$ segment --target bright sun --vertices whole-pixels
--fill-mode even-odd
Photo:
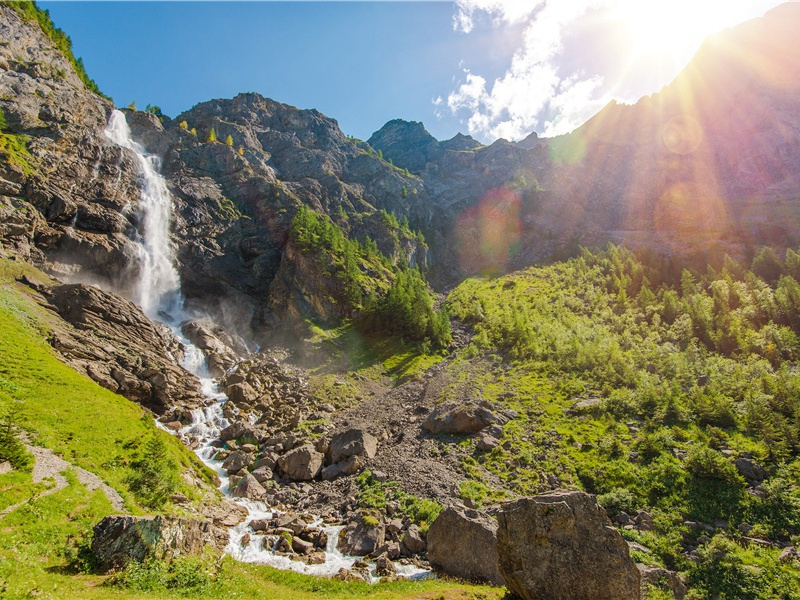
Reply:
[[[753,0],[618,0],[615,17],[622,25],[626,35],[630,36],[635,53],[641,58],[654,55],[661,56],[670,55],[677,60],[684,61],[694,53],[708,35],[735,24],[743,19],[742,15]]]

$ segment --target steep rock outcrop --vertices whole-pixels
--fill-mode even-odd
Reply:
[[[496,585],[505,585],[499,570],[497,548],[497,521],[487,515],[474,510],[457,507],[447,507],[431,524],[427,533],[428,560],[437,572],[467,580],[486,582]]]
[[[75,369],[87,375],[103,386],[149,408],[159,414],[175,406],[198,406],[202,401],[202,393],[197,379],[175,363],[173,357],[182,355],[181,345],[167,327],[150,321],[135,304],[120,297],[93,287],[80,284],[66,284],[44,291],[54,310],[67,322],[74,326],[75,330],[55,329],[51,338],[52,345]]]

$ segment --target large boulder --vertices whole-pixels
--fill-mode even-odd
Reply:
[[[100,568],[105,571],[123,568],[132,560],[141,561],[151,556],[160,559],[171,559],[188,554],[201,554],[207,545],[219,549],[224,548],[226,535],[224,531],[216,529],[210,522],[193,519],[159,516],[142,517],[113,515],[103,518],[94,528],[94,534],[91,547]]]
[[[509,590],[526,600],[546,598],[569,598],[575,600],[640,600],[640,572],[630,557],[628,546],[593,496],[582,492],[558,490],[541,496],[521,499],[505,505],[498,515],[498,551],[500,572]]]
[[[252,500],[258,500],[262,499],[266,491],[253,474],[247,472],[241,479],[237,481],[235,486],[230,491],[231,497],[238,498],[244,498]]]
[[[234,473],[250,465],[253,461],[253,455],[240,450],[235,450],[226,458],[221,467],[230,473]]]
[[[323,463],[324,455],[316,451],[312,445],[303,445],[288,452],[279,458],[277,462],[278,466],[286,476],[295,481],[307,481],[315,478],[320,471]]]
[[[337,547],[344,554],[355,556],[365,556],[372,553],[385,542],[385,525],[372,516],[364,513],[359,513],[340,534]]]
[[[494,412],[483,403],[479,404],[469,403],[465,404],[445,403],[436,407],[428,416],[422,425],[423,429],[434,434],[444,433],[453,434],[475,434],[491,424],[503,424],[507,422],[506,418]]]
[[[330,442],[328,451],[331,464],[335,464],[354,456],[358,456],[370,459],[375,456],[377,449],[377,439],[366,431],[359,429],[349,429],[347,431],[334,435]]]
[[[496,585],[503,585],[504,582],[499,570],[497,548],[497,521],[489,516],[470,509],[458,507],[448,507],[431,524],[427,533],[428,560],[433,568],[438,572],[471,581],[487,582]]]
[[[323,480],[333,480],[340,476],[352,475],[360,471],[364,465],[364,459],[359,456],[353,456],[342,462],[330,465],[322,469],[321,474]]]

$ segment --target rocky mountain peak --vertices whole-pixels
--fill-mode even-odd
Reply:
[[[395,119],[387,123],[377,132],[372,135],[368,141],[372,147],[382,152],[385,158],[392,160],[395,165],[401,168],[406,168],[413,172],[421,172],[427,164],[441,156],[442,148],[439,142],[427,131],[422,123]]]
[[[452,138],[440,143],[441,147],[447,150],[454,151],[467,151],[477,149],[483,145],[469,135],[465,135],[459,132]]]

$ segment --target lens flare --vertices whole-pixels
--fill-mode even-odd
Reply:
[[[456,250],[461,270],[467,273],[495,274],[503,271],[511,259],[518,254],[520,246],[521,227],[520,212],[520,198],[517,193],[507,188],[496,188],[485,193],[478,204],[465,210],[457,220],[456,231]]]

